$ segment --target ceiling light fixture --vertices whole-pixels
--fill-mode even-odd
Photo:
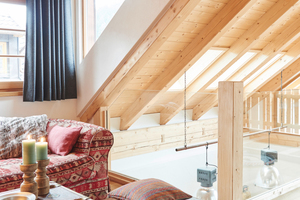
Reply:
[[[278,160],[278,154],[276,150],[274,150],[270,149],[270,133],[269,131],[268,137],[269,143],[268,148],[264,149],[261,150],[261,159],[264,163],[264,166],[259,170],[255,183],[256,186],[268,189],[274,188],[280,184],[280,175],[278,170],[274,165]]]
[[[206,149],[206,165],[205,167],[199,168],[197,170],[197,182],[201,182],[201,186],[198,190],[195,197],[201,200],[216,200],[218,199],[218,195],[216,190],[213,187],[213,183],[216,182],[217,178],[217,174],[216,170],[217,166],[209,164],[208,163],[208,144],[207,142]],[[211,166],[213,167],[208,167]]]

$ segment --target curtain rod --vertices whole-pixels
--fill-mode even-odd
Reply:
[[[205,142],[195,145],[189,146],[178,148],[175,149],[175,151],[179,151],[186,150],[199,147],[210,145],[218,143],[218,139],[214,139],[216,140],[212,140]],[[243,137],[246,137],[259,134],[267,132],[273,132],[271,131],[283,128],[287,128],[287,126],[281,126],[283,127],[279,127],[268,130],[264,130],[256,132],[243,135]]]

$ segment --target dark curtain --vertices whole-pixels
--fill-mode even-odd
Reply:
[[[33,101],[56,100],[77,98],[75,69],[73,47],[71,8],[71,0],[26,0],[27,10],[26,41],[25,66],[24,78],[23,99],[25,101]]]

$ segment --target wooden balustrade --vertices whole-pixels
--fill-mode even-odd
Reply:
[[[262,92],[256,93],[251,96],[244,101],[244,127],[263,129],[269,129],[283,125],[287,125],[290,131],[294,133],[299,133],[300,126],[299,121],[299,112],[300,90],[289,90],[281,92],[282,91],[270,92]]]

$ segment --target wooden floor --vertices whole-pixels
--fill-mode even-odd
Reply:
[[[122,186],[123,185],[125,184],[121,184],[113,181],[110,181],[110,186],[111,190],[117,189],[118,188]]]
[[[113,190],[122,186],[131,182],[133,182],[137,180],[138,180],[138,179],[131,177],[128,176],[120,173],[109,170],[108,175],[109,173],[110,185],[111,190]]]

